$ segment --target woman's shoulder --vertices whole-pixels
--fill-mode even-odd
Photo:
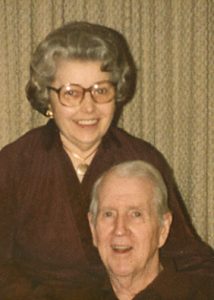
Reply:
[[[172,170],[163,154],[153,145],[149,142],[141,138],[134,136],[127,132],[123,129],[116,127],[112,127],[110,133],[110,144],[115,143],[113,144],[118,145],[112,149],[117,151],[119,158],[117,159],[121,160],[143,160],[154,165],[158,169],[163,173],[167,173],[172,175]],[[115,152],[113,156],[116,156]]]
[[[112,127],[111,133],[113,138],[117,143],[119,147],[119,148],[127,150],[131,153],[133,152],[139,155],[144,155],[142,156],[148,155],[149,157],[149,155],[153,156],[153,158],[158,155],[158,158],[164,159],[164,157],[162,153],[151,143],[143,139],[132,135],[123,129],[118,127],[114,127],[113,129]]]
[[[30,151],[30,150],[40,146],[46,141],[47,143],[47,141],[46,137],[50,138],[50,135],[51,129],[49,124],[46,124],[39,127],[31,129],[15,140],[8,144],[3,147],[0,152],[0,155],[15,154],[17,155],[22,154],[22,155],[26,152]]]
[[[136,145],[148,147],[149,148],[156,149],[152,144],[145,140],[141,138],[135,136],[131,134],[123,129],[119,127],[112,127],[111,130],[112,135],[119,141],[123,144],[124,143],[129,143],[127,144],[133,143]]]
[[[51,135],[51,130],[49,124],[47,124],[30,130],[16,140],[7,145],[1,149],[0,154],[0,170],[1,168],[0,175],[3,177],[7,177],[7,176],[15,178],[20,178],[20,174],[24,174],[25,171],[34,166],[41,166],[46,156],[49,155],[48,147],[48,140],[52,140]]]

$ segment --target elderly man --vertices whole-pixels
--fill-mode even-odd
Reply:
[[[99,253],[108,273],[113,290],[105,291],[102,299],[118,299],[122,300],[141,299],[158,299],[171,300],[178,299],[182,300],[203,299],[213,299],[209,289],[211,285],[211,280],[206,280],[190,274],[180,273],[176,271],[172,262],[166,262],[160,259],[159,249],[164,245],[168,236],[172,219],[172,215],[168,207],[167,200],[167,189],[160,173],[152,166],[147,163],[140,161],[134,161],[132,162],[126,162],[113,167],[108,171],[95,183],[92,196],[92,200],[89,211],[88,217],[94,244],[98,249]]]

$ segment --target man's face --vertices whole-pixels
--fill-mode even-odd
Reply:
[[[131,178],[119,177],[111,174],[107,176],[102,185],[99,192],[99,205],[97,219],[95,224],[92,223],[91,217],[89,214],[89,220],[92,232],[94,245],[98,248],[101,258],[108,271],[111,276],[119,277],[132,276],[152,276],[159,266],[159,257],[158,253],[159,249],[164,243],[167,237],[171,221],[171,214],[166,214],[162,225],[160,225],[153,200],[153,185],[151,181],[145,178]]]

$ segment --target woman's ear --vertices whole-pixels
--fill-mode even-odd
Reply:
[[[53,112],[50,104],[48,104],[48,109],[47,109],[45,114],[46,116],[47,117],[51,119],[53,119],[54,115],[53,117]]]
[[[159,248],[161,248],[165,243],[169,234],[170,229],[172,221],[172,216],[171,212],[168,212],[164,214],[161,226],[160,226],[159,243]]]
[[[92,213],[88,212],[88,216],[87,214],[90,229],[91,231],[93,244],[96,248],[97,246],[97,242],[96,233],[96,229],[95,225],[94,216],[93,217]]]

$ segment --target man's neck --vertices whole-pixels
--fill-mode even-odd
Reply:
[[[135,296],[137,294],[141,291],[143,290],[156,278],[163,268],[160,263],[157,267],[157,269],[152,272],[148,272],[144,274],[139,274],[136,276],[127,276],[121,277],[111,276],[110,280],[114,291],[116,295],[119,300],[132,300]]]

